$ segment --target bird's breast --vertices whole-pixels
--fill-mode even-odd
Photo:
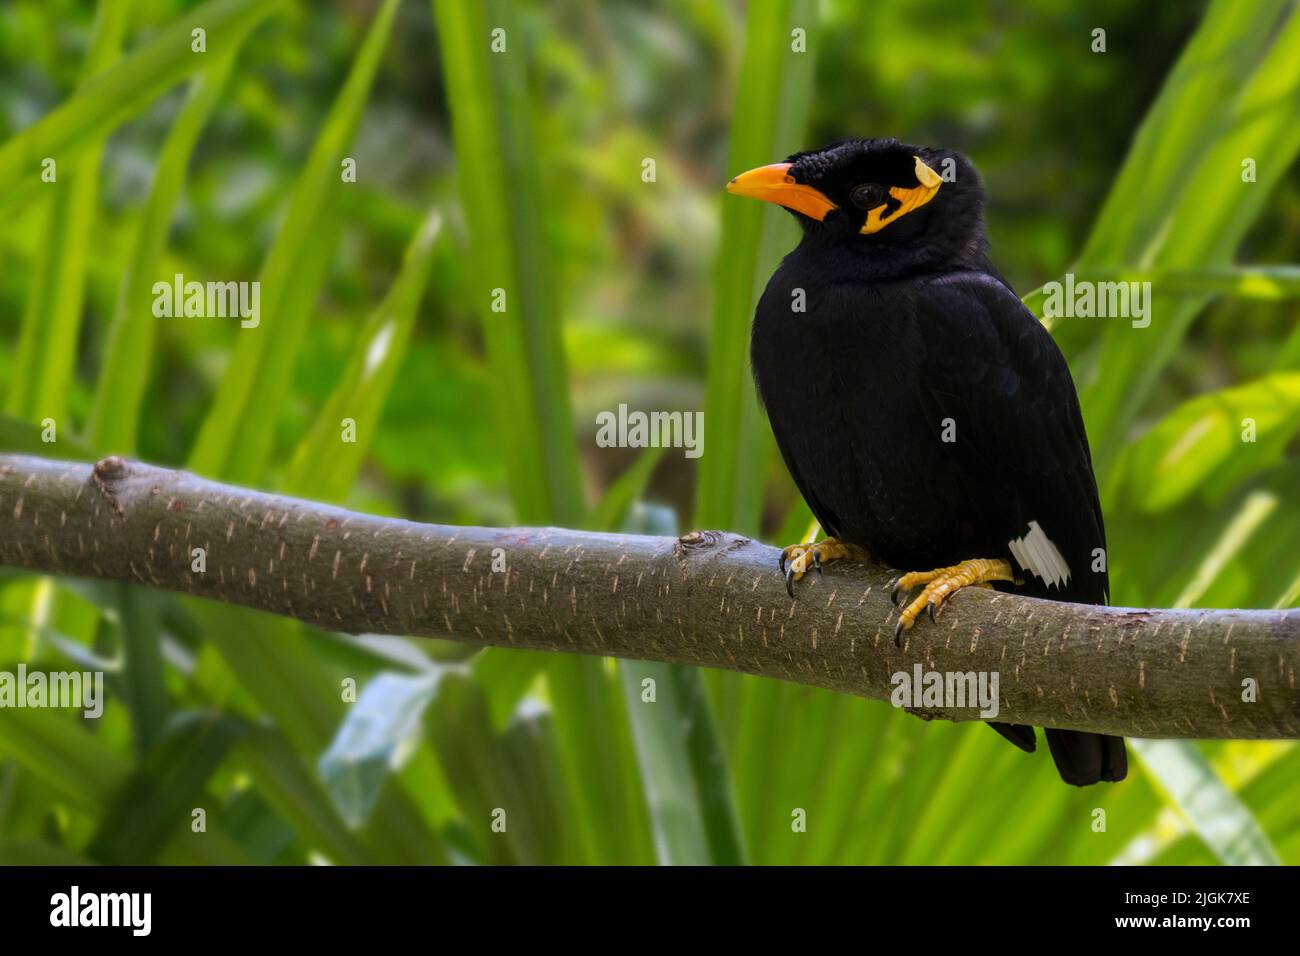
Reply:
[[[957,492],[969,480],[941,439],[942,422],[930,422],[921,400],[924,344],[903,290],[839,284],[816,285],[778,272],[761,301],[755,317],[751,354],[754,375],[775,436],[795,483],[827,532],[869,548],[899,566],[919,566],[940,543],[948,548],[974,533],[966,500]],[[803,288],[805,312],[790,307]]]

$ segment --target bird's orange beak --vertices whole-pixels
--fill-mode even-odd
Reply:
[[[821,192],[811,187],[797,183],[789,173],[790,163],[778,163],[757,168],[741,174],[730,181],[726,188],[729,193],[750,197],[778,204],[808,216],[821,222],[828,213],[838,208]]]

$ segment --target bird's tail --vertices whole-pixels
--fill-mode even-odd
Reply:
[[[1123,738],[1103,734],[1046,728],[1045,733],[1050,750],[1060,775],[1065,782],[1077,786],[1086,786],[1102,781],[1116,782],[1125,778],[1127,771],[1127,757]]]

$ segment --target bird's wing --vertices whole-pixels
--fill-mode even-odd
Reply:
[[[982,485],[988,507],[981,519],[1003,537],[1008,553],[1026,577],[1026,590],[1056,599],[1105,604],[1108,596],[1104,528],[1087,439],[1074,385],[1066,362],[1049,333],[1004,284],[982,273],[955,273],[931,280],[919,288],[913,303],[924,351],[919,378],[922,404],[936,439],[951,438],[951,450],[972,480]]]
[[[1023,590],[1062,600],[1103,603],[1108,599],[1104,528],[1084,425],[1069,368],[1048,332],[1004,284],[979,272],[945,276],[923,285],[915,300],[915,315],[923,343],[920,400],[936,432],[945,416],[957,427],[952,449],[969,479],[981,484],[989,497],[982,517],[987,528],[997,531],[1027,581]],[[1058,770],[1065,782],[1080,786],[1125,778],[1127,763],[1123,740],[1114,736],[1050,729],[1045,734]],[[1023,749],[1033,750],[1033,728],[993,723],[994,729]],[[1104,561],[1096,565],[1098,548]],[[1061,584],[1063,570],[1070,578]]]

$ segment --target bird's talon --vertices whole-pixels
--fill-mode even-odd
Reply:
[[[801,579],[809,570],[815,569],[821,576],[825,565],[842,558],[863,556],[864,552],[833,538],[828,538],[816,544],[804,544],[792,545],[781,550],[778,561],[779,568],[785,574],[787,591],[793,599],[794,595],[793,583]]]
[[[896,633],[896,640],[903,630],[910,629],[921,614],[926,611],[933,623],[937,623],[938,616],[947,600],[961,589],[967,587],[990,587],[992,581],[1012,581],[1014,576],[1010,563],[1003,559],[970,559],[953,566],[926,572],[913,572],[904,575],[896,586],[896,592],[923,584],[923,589],[917,598],[907,603],[901,612]]]

